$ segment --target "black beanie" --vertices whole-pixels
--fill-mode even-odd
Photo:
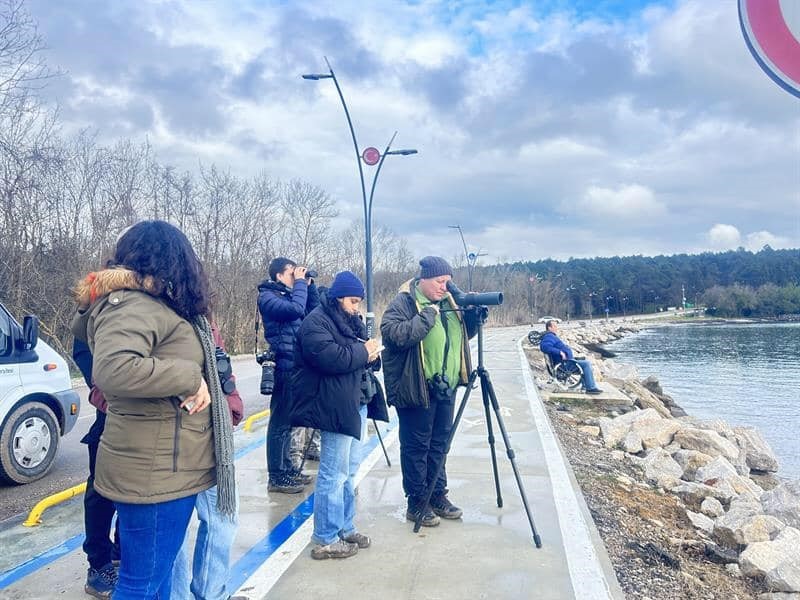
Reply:
[[[327,293],[329,297],[334,298],[355,297],[364,298],[365,292],[364,286],[358,277],[353,273],[349,271],[342,271],[336,275]]]
[[[434,256],[427,256],[418,261],[421,267],[420,276],[421,279],[428,279],[446,275],[453,276],[452,268],[446,260],[440,257]]]

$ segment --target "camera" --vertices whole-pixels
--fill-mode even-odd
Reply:
[[[451,280],[447,282],[447,288],[458,306],[462,307],[471,306],[494,306],[503,304],[503,292],[484,292],[480,293],[472,292],[464,292],[458,288],[454,282]]]
[[[262,368],[262,375],[260,385],[260,393],[264,395],[271,395],[274,389],[275,377],[275,354],[270,350],[266,350],[255,355],[256,361]]]
[[[450,387],[450,383],[447,376],[443,374],[436,373],[427,383],[432,400],[446,400],[450,398],[453,392]]]
[[[235,389],[235,382],[232,378],[233,372],[230,357],[225,351],[218,347],[217,346],[215,353],[218,375],[222,391],[226,395],[232,394]]]

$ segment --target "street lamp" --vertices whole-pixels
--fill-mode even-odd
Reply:
[[[391,150],[390,147],[398,132],[394,132],[382,155],[374,148],[366,148],[362,154],[359,149],[353,124],[339,83],[327,57],[324,57],[329,73],[320,73],[304,74],[300,76],[306,80],[318,81],[324,79],[332,79],[343,107],[353,142],[359,173],[364,213],[365,233],[365,267],[367,311],[366,318],[367,337],[373,337],[375,316],[373,310],[372,243],[372,203],[377,179],[386,156],[393,155],[406,156],[418,153],[417,149],[407,149]],[[372,183],[369,199],[367,199],[363,168],[361,164],[362,160],[370,166],[378,165]]]
[[[462,229],[460,225],[449,225],[448,228],[457,229],[460,235],[468,268],[468,290],[473,292],[473,273],[477,260],[481,256],[486,256],[486,253],[481,253],[480,250],[476,253],[469,253],[465,240]]]

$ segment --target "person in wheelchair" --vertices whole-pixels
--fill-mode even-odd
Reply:
[[[599,394],[603,391],[598,389],[595,382],[590,362],[585,359],[575,359],[571,348],[560,339],[557,334],[558,330],[558,326],[557,322],[553,320],[548,320],[545,325],[546,330],[540,341],[539,347],[542,352],[549,357],[553,364],[555,366],[564,361],[573,361],[579,365],[582,370],[582,378],[585,391],[589,394]]]

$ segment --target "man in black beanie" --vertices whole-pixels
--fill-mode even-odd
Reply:
[[[423,506],[427,489],[432,483],[438,466],[446,460],[446,445],[453,423],[456,387],[466,385],[471,368],[468,340],[477,333],[479,317],[475,311],[458,312],[456,304],[447,290],[447,282],[452,279],[453,271],[447,261],[440,257],[428,256],[420,260],[420,276],[406,282],[384,313],[380,328],[385,349],[382,355],[387,402],[396,407],[399,418],[399,432],[404,493],[408,498],[407,519],[414,521],[422,513],[421,525],[431,527],[439,524],[439,518],[456,519],[461,517],[463,511],[448,500],[447,480],[444,467],[435,483],[430,505]]]

